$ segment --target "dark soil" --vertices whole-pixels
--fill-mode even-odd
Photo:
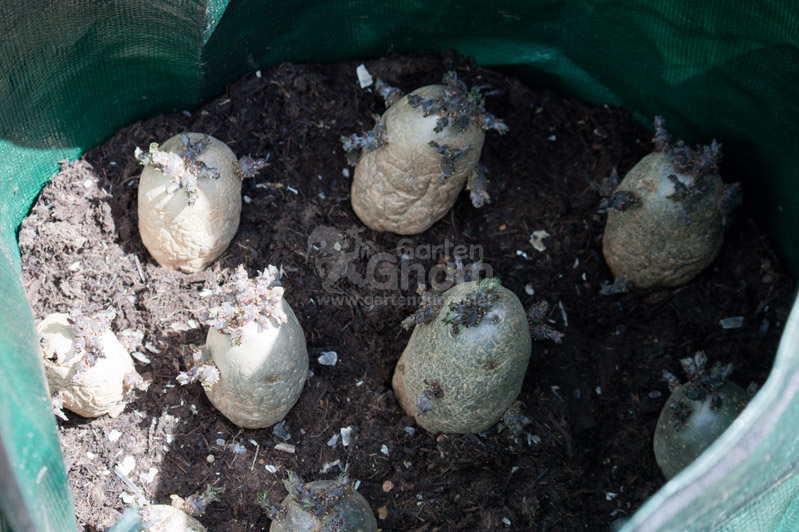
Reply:
[[[733,362],[737,383],[763,382],[768,374],[793,293],[793,285],[745,208],[732,220],[721,255],[709,269],[683,288],[599,296],[603,283],[613,280],[600,254],[604,217],[597,212],[600,197],[590,186],[617,167],[622,174],[651,149],[650,136],[625,109],[590,106],[477,67],[462,57],[395,56],[366,63],[371,73],[407,91],[439,80],[451,69],[470,85],[490,84],[486,107],[510,126],[508,135],[487,134],[482,160],[490,175],[491,203],[477,210],[463,192],[451,213],[423,234],[405,240],[365,229],[350,208],[347,166],[338,137],[372,128],[371,114],[383,110],[381,97],[356,85],[356,63],[285,65],[246,76],[202,108],[153,117],[125,128],[79,161],[64,162],[20,230],[24,281],[37,320],[50,312],[109,305],[118,309],[114,330],[143,332],[142,343],[130,347],[150,359],[136,368],[152,384],[118,418],[85,419],[68,412],[69,421],[59,421],[59,433],[75,498],[78,524],[86,530],[104,529],[117,519],[130,492],[112,469],[129,455],[136,462],[129,476],[152,502],[169,503],[171,493],[186,497],[212,484],[226,489],[200,519],[212,531],[264,530],[270,520],[253,502],[264,489],[277,501],[285,495],[281,481],[291,469],[307,480],[334,478],[344,467],[372,506],[384,531],[534,530],[539,531],[607,530],[612,522],[629,516],[664,483],[651,451],[654,425],[668,392],[661,370],[680,374],[679,359],[705,349],[710,361]],[[390,383],[394,367],[410,335],[399,323],[414,310],[416,279],[393,291],[353,282],[376,252],[391,255],[379,268],[397,268],[408,246],[426,271],[453,258],[454,246],[462,243],[528,305],[545,298],[552,306],[551,320],[565,335],[562,344],[535,342],[521,397],[529,435],[514,441],[507,430],[475,435],[432,435],[415,426],[395,402]],[[268,430],[239,430],[211,406],[198,383],[181,388],[174,379],[183,366],[181,346],[204,343],[205,328],[196,323],[204,301],[200,293],[225,279],[241,262],[253,273],[271,264],[283,268],[286,295],[306,333],[312,372],[299,401],[285,419],[288,441]],[[141,168],[133,157],[134,149],[188,130],[208,133],[228,143],[238,155],[269,156],[269,166],[246,184],[241,227],[229,250],[205,272],[190,275],[159,268],[144,248],[137,232],[136,185]],[[351,446],[327,444],[343,427],[353,427]],[[536,251],[528,241],[535,230],[547,230],[546,251]],[[341,256],[318,255],[322,240],[340,242]],[[316,360],[322,351],[337,351],[337,365],[321,366]],[[722,329],[720,318],[743,316],[741,328]],[[295,453],[274,449],[279,442],[295,445]],[[157,467],[152,483],[140,477]],[[234,454],[234,442],[245,446],[245,454]]]

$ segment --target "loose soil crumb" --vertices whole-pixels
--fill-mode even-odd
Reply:
[[[658,413],[668,394],[661,370],[679,374],[679,359],[705,349],[710,360],[734,363],[734,380],[743,386],[766,379],[793,294],[793,285],[744,207],[731,222],[721,255],[708,270],[684,287],[601,297],[598,290],[612,278],[600,254],[604,215],[597,213],[599,198],[589,184],[607,177],[615,165],[622,175],[651,148],[650,136],[625,109],[591,106],[478,67],[463,57],[419,54],[365,62],[369,72],[406,91],[438,81],[450,69],[470,85],[490,85],[485,108],[510,126],[508,135],[487,134],[482,160],[490,176],[490,204],[475,210],[464,191],[450,214],[419,236],[403,237],[366,230],[349,207],[350,174],[338,138],[372,128],[371,115],[384,109],[380,96],[357,86],[356,63],[284,65],[245,76],[204,107],[150,118],[127,127],[77,161],[64,161],[20,229],[24,283],[37,320],[49,313],[112,306],[118,311],[114,326],[137,355],[136,368],[151,385],[117,418],[84,419],[68,412],[69,421],[59,421],[59,434],[76,504],[78,524],[87,532],[106,528],[118,519],[130,491],[112,471],[117,463],[135,464],[129,476],[153,503],[169,503],[171,493],[186,497],[211,485],[226,489],[200,519],[210,531],[266,530],[270,522],[253,501],[265,489],[275,501],[285,496],[281,482],[289,468],[307,480],[334,478],[345,468],[388,531],[531,530],[607,530],[612,522],[629,516],[664,483],[650,447]],[[418,279],[458,256],[468,263],[481,259],[526,306],[543,298],[552,304],[551,322],[565,334],[562,346],[536,341],[520,400],[530,423],[519,439],[495,428],[480,435],[430,435],[405,416],[392,395],[390,375],[410,335],[399,323],[415,309]],[[183,346],[203,343],[206,331],[198,319],[205,291],[228,278],[239,263],[254,273],[272,263],[282,269],[286,296],[305,330],[312,369],[301,398],[279,429],[240,430],[212,408],[198,383],[181,388],[174,379],[183,366]],[[143,247],[137,231],[136,186],[140,169],[133,150],[185,131],[206,132],[229,144],[238,156],[269,157],[269,167],[245,183],[241,228],[228,250],[208,270],[191,275],[159,268]],[[348,426],[353,431],[350,446],[330,440]],[[743,326],[724,330],[719,320],[742,315]],[[317,357],[334,350],[337,364],[321,365]]]

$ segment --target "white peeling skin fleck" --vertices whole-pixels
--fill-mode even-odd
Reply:
[[[728,329],[739,328],[743,326],[744,319],[741,315],[736,317],[725,318],[720,320],[720,324],[724,329]]]
[[[243,327],[240,346],[233,346],[229,335],[221,333],[212,327],[208,333],[206,345],[220,374],[219,380],[206,393],[212,404],[235,424],[244,428],[266,428],[282,420],[298,399],[306,379],[309,363],[304,333],[292,309],[285,300],[281,300],[281,309],[288,318],[287,323],[280,324],[273,318],[269,318],[264,326],[254,320]]]
[[[542,252],[546,250],[546,246],[543,242],[544,239],[551,236],[546,230],[537,230],[532,233],[530,237],[530,243],[537,251]]]
[[[330,462],[326,462],[324,463],[322,469],[321,467],[320,473],[326,473],[335,467],[339,467],[340,470],[341,468],[341,463],[340,459],[336,459],[335,461]]]
[[[197,178],[196,202],[190,206],[188,196],[183,188],[168,192],[174,182],[161,171],[148,165],[144,168],[139,182],[138,199],[139,230],[144,244],[152,256],[161,266],[190,273],[200,271],[217,258],[229,245],[239,226],[241,207],[241,178],[236,171],[238,160],[227,145],[211,136],[207,136],[211,144],[195,158],[218,172],[220,178],[202,177]],[[184,146],[180,134],[164,142],[159,151],[179,153]],[[199,133],[188,133],[189,142],[193,143],[201,140],[206,136]]]
[[[118,465],[119,470],[126,476],[130,475],[130,474],[136,466],[136,462],[134,458],[130,455],[126,455],[123,459]]]
[[[366,88],[372,85],[374,82],[373,78],[365,66],[366,65],[360,64],[356,69],[356,73],[358,80],[360,88]]]
[[[335,366],[337,362],[338,358],[336,351],[329,351],[327,352],[322,352],[318,359],[319,364],[329,366]]]
[[[51,392],[62,391],[63,407],[84,417],[97,417],[106,414],[113,418],[121,413],[126,405],[125,398],[130,389],[125,381],[126,375],[136,373],[131,357],[111,330],[106,330],[101,337],[104,355],[97,360],[96,364],[83,370],[73,384],[72,379],[78,371],[78,363],[83,360],[83,355],[75,351],[73,334],[68,319],[70,315],[63,313],[55,313],[49,315],[37,325],[37,333],[42,342],[42,356],[48,384]]]
[[[291,454],[295,454],[296,448],[294,445],[283,443],[279,443],[275,445],[274,449],[279,451],[286,452]]]
[[[352,426],[346,426],[348,427],[341,428],[340,430],[342,445],[347,448],[350,444],[352,431]]]
[[[149,484],[153,482],[156,476],[159,471],[157,468],[151,467],[147,473],[143,473],[139,475],[140,480]]]

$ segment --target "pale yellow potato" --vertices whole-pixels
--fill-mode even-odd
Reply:
[[[421,108],[415,108],[408,103],[408,96],[415,95],[425,98],[438,98],[447,87],[443,85],[430,85],[414,91],[389,107],[383,115],[387,142],[375,150],[364,150],[354,172],[351,194],[352,207],[359,219],[370,229],[406,235],[421,233],[440,219],[451,209],[468,178],[476,171],[485,137],[485,133],[478,120],[470,120],[470,125],[462,132],[450,126],[439,132],[434,131],[439,115],[434,113],[425,117]],[[429,145],[432,140],[453,150],[469,146],[469,150],[454,161],[454,172],[441,184],[441,156],[435,148]]]
[[[241,209],[241,175],[237,170],[239,161],[228,146],[216,138],[198,133],[187,133],[191,144],[207,137],[210,142],[208,147],[195,158],[219,173],[219,178],[198,177],[196,181],[197,190],[195,204],[189,205],[189,196],[182,187],[169,191],[174,182],[161,171],[148,165],[143,169],[139,183],[138,200],[139,231],[144,245],[160,266],[190,273],[200,271],[221,255],[231,242],[239,226]],[[184,145],[181,135],[176,135],[165,142],[158,149],[163,152],[180,153]]]
[[[98,417],[105,414],[115,417],[123,411],[126,405],[125,398],[130,389],[125,380],[126,376],[137,375],[132,359],[112,331],[106,329],[101,338],[104,355],[97,360],[96,364],[83,370],[76,381],[72,382],[83,356],[75,350],[73,333],[68,319],[70,315],[63,313],[55,313],[49,315],[37,325],[37,329],[46,376],[51,393],[61,392],[64,407],[84,417]]]
[[[219,371],[219,380],[205,390],[211,403],[234,424],[249,429],[268,427],[282,420],[297,401],[302,391],[307,376],[309,365],[308,355],[304,333],[292,309],[285,300],[281,300],[280,308],[287,318],[287,322],[281,324],[271,317],[264,323],[254,320],[243,326],[240,345],[233,345],[230,335],[222,333],[211,327],[206,338],[206,347],[211,359]]]
[[[206,528],[196,519],[182,511],[169,505],[150,505],[145,508],[142,513],[144,528],[145,532],[206,532]]]

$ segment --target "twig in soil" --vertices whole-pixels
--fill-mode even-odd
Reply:
[[[255,451],[253,460],[251,464],[251,471],[255,470],[254,469],[254,465],[257,459],[259,450],[260,447],[258,443],[256,443],[256,451]]]
[[[148,430],[148,443],[147,448],[150,453],[153,449],[153,444],[155,429],[156,431],[156,426],[158,419],[157,417],[153,417],[150,426]]]
[[[350,445],[348,448],[347,458],[344,465],[343,472],[346,474],[348,471],[350,458],[354,447],[356,447],[354,445]]]
[[[168,459],[176,465],[184,474],[188,474],[187,470],[182,467],[181,466],[180,464],[171,457],[167,455],[166,458]]]
[[[572,440],[571,436],[561,425],[556,419],[550,411],[547,414],[551,423],[555,428],[563,437],[565,441],[567,453],[568,457],[573,457]]]
[[[454,209],[450,211],[451,225],[456,234],[458,233],[457,227],[455,222],[454,213]]]
[[[146,283],[146,279],[139,259],[137,255],[133,255],[134,258],[138,274],[142,283]]]

